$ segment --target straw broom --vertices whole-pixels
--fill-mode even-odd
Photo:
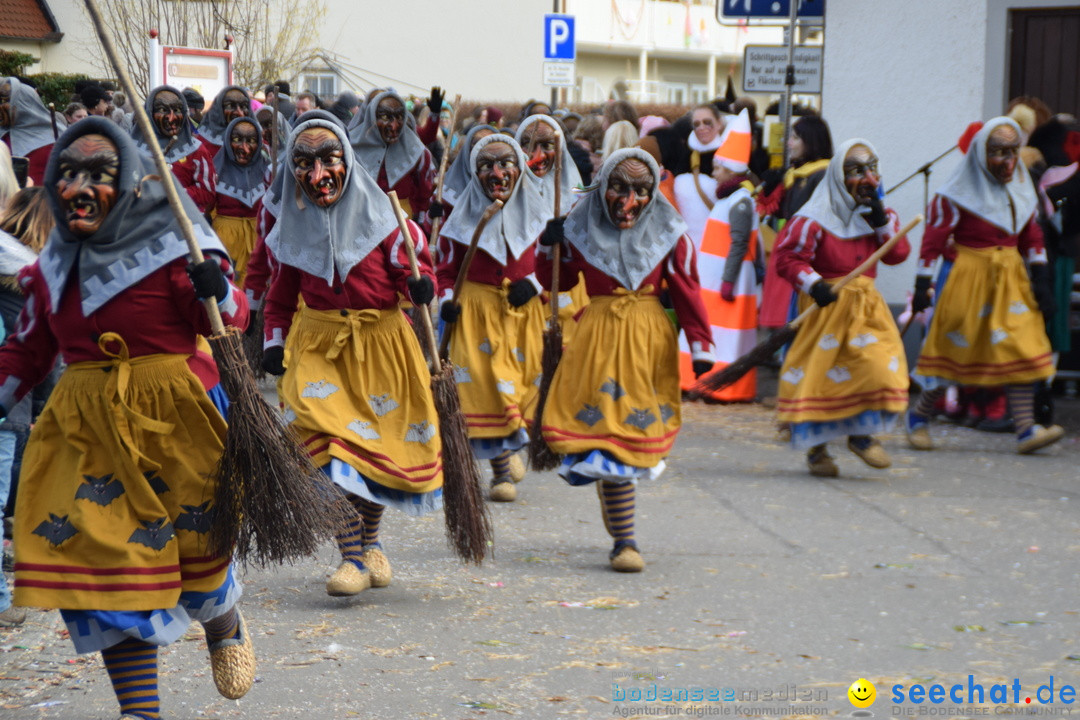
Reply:
[[[752,369],[766,362],[782,347],[794,338],[801,324],[817,311],[818,305],[813,303],[797,317],[750,351],[722,369],[708,374],[700,378],[689,392],[690,397],[696,399],[708,392],[713,392],[733,384]],[[848,274],[832,285],[834,293],[873,267],[905,235],[923,221],[921,213],[903,226],[900,231],[884,243],[862,263]]]
[[[556,243],[552,248],[552,270],[550,294],[550,316],[548,326],[544,333],[542,349],[542,372],[534,418],[530,431],[528,454],[530,467],[542,471],[549,471],[559,467],[561,457],[553,451],[543,438],[542,419],[553,377],[561,359],[563,344],[562,330],[558,315],[559,306],[561,243]],[[559,217],[561,212],[562,134],[560,130],[555,131],[554,198],[554,216]]]
[[[441,360],[436,353],[436,340],[430,314],[420,311],[424,340],[432,362],[431,388],[438,418],[442,448],[444,508],[447,538],[454,551],[465,561],[480,564],[486,555],[493,530],[481,487],[481,472],[470,447],[464,416],[461,409],[452,362]],[[412,278],[421,278],[414,243],[396,193],[391,190],[388,194],[399,222],[400,232],[408,256]]]
[[[243,563],[252,562],[264,566],[314,555],[322,539],[331,539],[338,524],[351,509],[327,478],[315,468],[279,415],[263,399],[248,368],[241,345],[239,329],[224,326],[214,297],[203,301],[212,329],[211,345],[223,385],[232,405],[225,447],[215,472],[214,518],[209,537],[209,551],[222,555],[234,554]],[[135,109],[135,117],[151,151],[172,211],[188,244],[191,261],[201,263],[204,258],[151,125],[94,0],[84,1],[105,51]]]

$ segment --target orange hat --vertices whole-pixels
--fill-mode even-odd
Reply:
[[[718,163],[730,170],[737,173],[743,173],[747,171],[751,152],[751,130],[748,110],[744,108],[739,115],[729,120],[720,139],[720,145],[714,154],[714,163]]]
[[[957,143],[962,153],[966,154],[968,151],[975,136],[982,128],[984,123],[980,121],[976,121],[969,124],[960,138]]]

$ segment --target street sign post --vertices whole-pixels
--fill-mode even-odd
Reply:
[[[747,45],[744,51],[742,88],[744,92],[759,93],[784,93],[788,52],[788,48],[781,46]],[[813,94],[822,92],[823,46],[805,46],[795,48],[794,63],[795,82],[793,91],[798,94]]]
[[[791,0],[717,0],[717,20],[723,24],[739,24],[748,22],[755,24],[787,24],[791,14]],[[804,24],[819,24],[823,22],[825,11],[825,0],[796,0],[798,4],[797,9],[798,20]]]
[[[544,15],[544,58],[543,75],[545,87],[573,87],[575,83],[575,62],[576,57],[575,18],[571,15],[553,13]],[[553,103],[556,90],[552,89]]]

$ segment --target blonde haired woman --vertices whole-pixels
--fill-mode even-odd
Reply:
[[[608,127],[604,134],[601,157],[605,160],[618,149],[635,147],[639,139],[639,132],[631,122],[625,120],[621,120]]]

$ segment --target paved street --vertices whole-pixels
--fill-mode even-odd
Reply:
[[[667,474],[639,492],[638,537],[648,566],[642,575],[619,576],[607,569],[608,544],[592,489],[570,488],[550,474],[526,478],[516,505],[492,507],[497,526],[496,559],[481,568],[463,567],[447,551],[439,516],[415,520],[387,513],[382,532],[396,574],[392,586],[345,600],[326,597],[322,585],[336,558],[329,545],[310,564],[245,574],[243,608],[255,637],[260,683],[239,702],[220,699],[212,686],[204,641],[198,628],[163,653],[162,708],[167,718],[415,718],[688,716],[852,716],[846,688],[861,676],[877,686],[876,717],[922,711],[963,716],[1047,710],[1022,702],[1053,675],[1057,685],[1078,683],[1080,602],[1076,589],[1080,539],[1079,426],[1063,444],[1032,458],[1014,455],[1012,435],[989,435],[951,426],[934,426],[944,450],[923,455],[908,450],[897,435],[886,440],[895,465],[887,471],[872,471],[844,449],[835,449],[843,477],[825,482],[806,475],[803,457],[774,440],[771,411],[758,406],[692,406]],[[55,612],[33,611],[25,628],[0,632],[0,718],[116,720],[116,704],[98,656],[76,658]],[[966,704],[892,706],[891,686],[968,684],[968,674],[987,688],[1021,679],[1020,705],[974,708]],[[676,690],[696,688],[736,698],[725,703],[682,700]],[[679,701],[629,701],[668,691]]]

